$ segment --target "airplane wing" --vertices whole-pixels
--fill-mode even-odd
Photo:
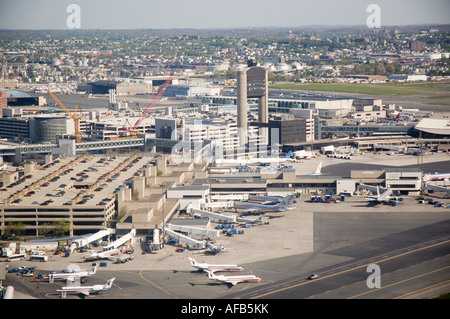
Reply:
[[[268,200],[270,201],[265,201],[260,204],[266,205],[275,204],[279,202],[277,201],[270,200],[272,201]]]
[[[64,293],[70,292],[83,294],[87,296],[90,292],[92,290],[84,288],[74,288],[70,289],[70,288],[68,289],[59,289],[55,291],[60,292],[66,292]]]
[[[389,200],[391,196],[389,196],[393,193],[392,192],[391,190],[388,190],[386,191],[380,195],[380,200]]]
[[[262,211],[259,209],[253,208],[249,208],[247,209],[242,210],[242,213],[245,214],[252,214],[257,213]]]

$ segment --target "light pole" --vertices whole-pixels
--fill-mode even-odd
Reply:
[[[161,192],[163,204],[162,213],[162,239],[163,237],[162,243],[162,247],[164,247],[165,239],[165,203],[164,194],[165,196],[165,183],[163,183],[159,186],[161,187]]]

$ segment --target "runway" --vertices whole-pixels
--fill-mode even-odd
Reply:
[[[390,236],[335,250],[328,251],[323,255],[343,255],[350,257],[348,261],[328,267],[317,269],[313,272],[319,275],[319,279],[311,280],[306,279],[307,274],[294,276],[288,279],[227,296],[227,298],[262,299],[267,298],[276,299],[381,299],[408,298],[412,293],[450,281],[450,245],[449,220],[435,224]],[[380,270],[380,280],[379,287],[368,287],[372,282],[370,277],[372,273],[368,265],[378,265]],[[418,242],[408,235],[413,233],[424,241]],[[443,285],[442,291],[448,291],[448,286]],[[434,290],[431,295],[436,294]]]

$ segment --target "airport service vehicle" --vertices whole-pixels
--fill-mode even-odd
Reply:
[[[30,255],[30,261],[39,261],[44,262],[48,261],[48,256],[42,255]]]
[[[309,281],[310,280],[317,279],[319,276],[316,274],[310,274],[312,275],[308,276]]]
[[[236,265],[222,264],[213,264],[201,263],[197,263],[195,259],[189,257],[189,260],[192,266],[197,269],[203,271],[208,271],[214,273],[214,272],[223,271],[240,271],[244,269],[245,268]]]
[[[84,296],[87,296],[91,294],[96,294],[101,291],[107,290],[111,288],[115,278],[111,278],[113,279],[110,279],[103,285],[100,284],[91,286],[66,286],[56,290],[56,292],[61,292],[61,298],[65,298],[68,292],[71,293],[80,294]]]
[[[223,282],[228,284],[235,285],[238,283],[249,282],[256,282],[261,281],[261,278],[253,275],[232,276],[223,276],[225,275],[216,276],[213,272],[209,271],[206,272],[208,272],[208,276],[211,280],[215,280]]]
[[[130,254],[125,254],[121,256],[116,259],[116,263],[124,263],[133,259],[134,259],[134,256]]]
[[[15,254],[8,256],[7,259],[8,263],[10,261],[15,261],[25,259],[25,254]]]
[[[96,253],[96,252],[91,251],[90,258],[93,259],[107,259],[112,256],[120,253],[121,252],[117,249],[112,249],[108,250]]]

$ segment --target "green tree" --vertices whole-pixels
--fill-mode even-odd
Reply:
[[[24,224],[21,222],[12,222],[7,225],[2,235],[2,239],[9,240],[17,238],[17,237],[25,234],[26,230]]]

